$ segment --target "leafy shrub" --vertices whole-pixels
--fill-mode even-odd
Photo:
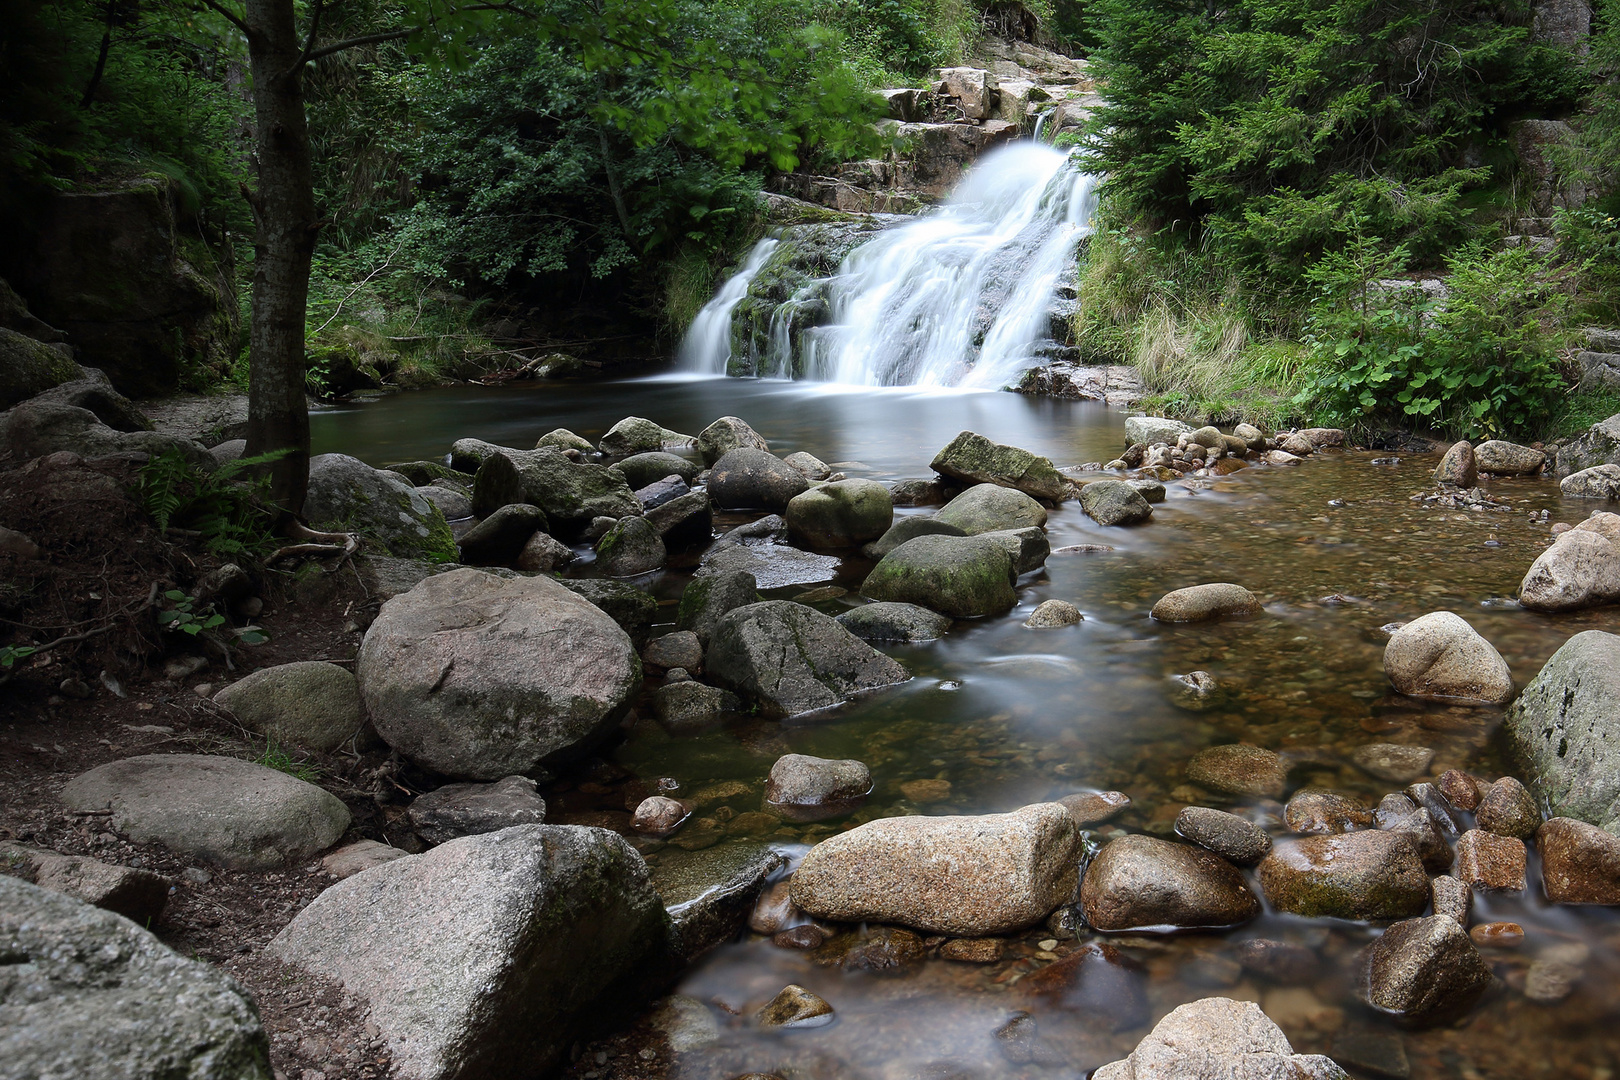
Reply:
[[[222,557],[263,557],[279,545],[272,531],[278,515],[260,502],[269,482],[256,471],[291,452],[283,450],[227,462],[212,473],[203,472],[173,450],[152,458],[140,471],[142,502],[161,530],[181,528],[197,532],[207,552]]]

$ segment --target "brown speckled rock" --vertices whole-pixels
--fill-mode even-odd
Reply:
[[[1141,835],[1119,836],[1103,848],[1087,869],[1080,891],[1081,906],[1088,923],[1097,930],[1170,929],[1234,926],[1248,921],[1260,914],[1260,904],[1237,869],[1221,857],[1200,848]]]
[[[1472,897],[1472,891],[1458,878],[1448,875],[1439,875],[1430,880],[1433,909],[1434,914],[1448,916],[1465,928],[1468,926]]]
[[[1428,906],[1430,888],[1416,841],[1406,834],[1374,830],[1279,841],[1259,869],[1260,882],[1268,901],[1279,910],[1306,916],[1358,919],[1396,919],[1419,914]]]
[[[1150,614],[1153,619],[1160,622],[1177,623],[1197,622],[1225,616],[1247,616],[1260,614],[1262,610],[1260,602],[1248,589],[1232,583],[1209,583],[1172,591],[1161,598],[1154,606]]]
[[[1432,916],[1398,921],[1367,949],[1360,994],[1369,1005],[1402,1020],[1422,1024],[1452,1020],[1468,1010],[1489,985],[1492,977],[1467,933],[1450,917]]]
[[[1456,843],[1456,873],[1459,879],[1475,888],[1502,891],[1521,891],[1525,886],[1526,850],[1522,841],[1475,829],[1463,833]]]
[[[879,921],[962,936],[993,935],[1035,924],[1074,895],[1080,832],[1067,810],[1057,803],[1041,803],[1001,815],[883,818],[822,841],[809,851],[791,881],[792,902],[813,916],[843,922]]]
[[[1504,777],[1491,785],[1476,808],[1476,822],[1479,828],[1495,834],[1525,840],[1535,835],[1542,823],[1542,815],[1529,791],[1514,777]]]
[[[1620,904],[1620,839],[1592,825],[1569,818],[1553,818],[1544,823],[1536,834],[1537,849],[1541,857],[1544,893],[1551,902],[1568,904]]]
[[[1065,796],[1057,801],[1064,805],[1077,824],[1083,827],[1103,822],[1114,816],[1131,804],[1130,798],[1123,793],[1115,791],[1083,792]]]
[[[1391,636],[1384,653],[1384,669],[1396,691],[1407,696],[1436,699],[1452,699],[1498,704],[1507,702],[1513,695],[1513,678],[1506,663],[1494,647],[1458,615],[1449,611],[1429,612],[1405,625]]]
[[[1269,835],[1247,820],[1231,813],[1204,807],[1187,806],[1179,812],[1174,823],[1175,830],[1179,835],[1240,866],[1251,866],[1271,851],[1272,841]]]
[[[1230,794],[1279,798],[1286,790],[1288,767],[1281,757],[1272,751],[1246,744],[1239,743],[1212,747],[1196,754],[1187,766],[1187,780],[1205,788]]]
[[[1213,996],[1180,1005],[1163,1018],[1126,1058],[1103,1066],[1093,1074],[1093,1080],[1270,1080],[1344,1080],[1345,1072],[1326,1056],[1295,1054],[1284,1032],[1254,1003]]]
[[[1369,828],[1374,824],[1374,812],[1359,799],[1349,794],[1317,788],[1307,788],[1296,792],[1289,800],[1284,811],[1284,821],[1289,829],[1300,834],[1334,834]]]

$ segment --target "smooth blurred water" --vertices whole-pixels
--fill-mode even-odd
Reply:
[[[751,717],[695,734],[670,734],[645,714],[611,756],[637,779],[673,778],[720,843],[811,843],[851,822],[801,826],[760,819],[761,784],[775,758],[786,751],[865,761],[877,786],[855,821],[883,815],[999,812],[1087,787],[1124,790],[1134,804],[1108,827],[1164,835],[1190,791],[1183,789],[1186,760],[1208,745],[1244,740],[1295,757],[1292,786],[1324,785],[1375,800],[1398,786],[1369,777],[1348,761],[1357,745],[1387,741],[1432,747],[1436,763],[1493,777],[1507,771],[1497,747],[1501,711],[1421,703],[1389,694],[1378,627],[1438,609],[1459,612],[1502,652],[1521,687],[1566,638],[1586,628],[1620,629],[1620,608],[1552,618],[1521,611],[1508,599],[1550,531],[1528,515],[1549,508],[1553,521],[1583,519],[1593,506],[1561,497],[1551,481],[1490,481],[1492,492],[1517,507],[1511,514],[1438,510],[1409,499],[1429,486],[1433,457],[1374,466],[1372,453],[1318,455],[1297,468],[1252,467],[1225,478],[1175,483],[1147,526],[1100,529],[1070,501],[1050,515],[1051,545],[1106,544],[1112,551],[1057,556],[1020,583],[1018,609],[998,618],[958,623],[942,641],[888,649],[915,678],[839,709],[784,723]],[[1268,915],[1231,934],[1105,936],[1136,964],[1152,1017],[1114,1033],[1098,1016],[1025,996],[1016,987],[1049,930],[1008,936],[1008,960],[985,968],[934,959],[892,973],[846,972],[756,937],[721,947],[689,971],[678,989],[712,1005],[722,1038],[678,1058],[675,1076],[721,1080],[754,1070],[789,1077],[1076,1077],[1129,1051],[1153,1020],[1180,1002],[1214,994],[1257,999],[1303,1052],[1322,1052],[1362,1029],[1404,1045],[1414,1077],[1611,1077],[1620,1063],[1619,923],[1608,909],[1546,907],[1533,856],[1527,894],[1475,896],[1475,922],[1509,918],[1527,929],[1524,947],[1484,952],[1501,981],[1462,1026],[1407,1033],[1354,1003],[1357,952],[1376,932],[1359,924]],[[963,428],[1050,456],[1060,467],[1111,458],[1122,444],[1123,414],[1095,405],[999,393],[937,392],[723,379],[420,391],[314,417],[316,451],[349,451],[374,464],[441,455],[462,435],[520,447],[560,425],[593,439],[626,414],[692,434],[726,413],[747,419],[780,454],[805,449],[850,475],[886,480],[927,474],[932,455]],[[1262,597],[1264,616],[1188,627],[1154,624],[1146,613],[1164,591],[1206,581],[1237,581]],[[1237,942],[1253,936],[1281,937],[1313,949],[1321,970],[1303,986],[1277,986],[1231,969]],[[804,1032],[759,1031],[747,1018],[789,981],[815,989],[839,1010],[837,1024]],[[1590,951],[1576,994],[1554,1007],[1530,1003],[1520,992],[1530,962],[1570,944]],[[627,821],[622,795],[571,788],[548,794],[557,820]],[[1170,702],[1169,675],[1210,670],[1233,696],[1213,713],[1185,713]],[[992,1032],[1020,1010],[1036,1018],[1049,1063],[1008,1061]],[[1072,601],[1086,616],[1079,626],[1048,631],[1023,628],[1029,610],[1048,597]],[[870,562],[848,557],[832,579],[850,594],[814,605],[832,615],[852,604]],[[670,604],[689,579],[690,565],[636,581]],[[945,797],[923,805],[908,799],[901,786],[918,779],[949,781]],[[648,845],[648,862],[690,857],[678,846]]]

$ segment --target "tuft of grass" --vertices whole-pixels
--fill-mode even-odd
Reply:
[[[1620,413],[1620,390],[1609,388],[1587,390],[1573,389],[1566,395],[1547,423],[1544,438],[1557,438],[1581,434],[1594,424]]]
[[[267,743],[266,749],[258,756],[252,759],[252,762],[281,772],[307,782],[314,783],[320,778],[320,772],[309,764],[295,760],[271,738]]]

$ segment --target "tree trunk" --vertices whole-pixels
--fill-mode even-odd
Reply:
[[[283,512],[284,522],[301,514],[308,485],[310,434],[305,392],[305,322],[310,270],[318,227],[315,217],[311,156],[302,85],[302,46],[296,28],[293,0],[248,0],[245,12],[256,124],[257,192],[250,197],[257,226],[250,338],[249,416],[246,453],[252,455],[283,449],[292,451],[270,467],[270,498]]]

